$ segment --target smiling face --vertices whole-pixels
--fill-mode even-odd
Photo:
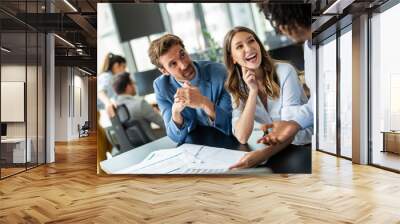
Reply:
[[[178,44],[176,44],[169,49],[166,53],[159,57],[159,61],[162,66],[159,70],[164,74],[170,74],[178,81],[188,81],[192,80],[195,76],[195,69],[192,61],[190,57],[182,46]]]
[[[234,64],[238,64],[243,67],[254,70],[259,68],[262,58],[260,46],[256,40],[253,35],[247,32],[237,32],[233,37],[231,43],[231,51],[232,59]]]

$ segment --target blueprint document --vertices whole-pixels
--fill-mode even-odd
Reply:
[[[188,144],[183,144],[177,148],[157,150],[151,153],[141,162],[121,170],[116,173],[121,174],[203,174],[222,173],[227,172],[229,167],[238,161],[246,152],[242,151],[232,150],[222,148],[218,148],[200,145]]]

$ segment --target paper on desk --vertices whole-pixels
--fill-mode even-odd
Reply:
[[[233,150],[190,144],[184,144],[179,147],[172,149],[165,149],[156,151],[151,153],[140,163],[119,171],[116,173],[121,174],[199,174],[222,173],[226,172],[230,166],[239,160],[246,152]]]
[[[141,173],[145,174],[168,173],[174,170],[183,166],[184,165],[183,160],[179,158],[183,152],[177,148],[173,149],[164,149],[152,152],[141,162],[132,166],[126,168],[116,172],[118,174],[137,174]]]
[[[196,158],[204,162],[196,165],[196,167],[205,167],[221,169],[222,168],[227,168],[231,165],[238,161],[246,152],[235,150],[205,146],[190,144],[184,144],[179,147],[182,151],[186,151],[192,154],[196,155]]]

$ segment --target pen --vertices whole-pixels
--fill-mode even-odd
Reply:
[[[272,128],[269,128],[264,131],[263,132],[263,137],[269,134],[272,130]]]

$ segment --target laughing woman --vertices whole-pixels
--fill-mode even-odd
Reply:
[[[247,142],[254,128],[255,123],[262,124],[269,124],[276,120],[291,120],[298,111],[297,107],[307,102],[307,98],[305,95],[299,80],[296,70],[289,64],[272,60],[257,36],[253,31],[245,27],[235,27],[226,34],[224,41],[224,62],[228,71],[228,77],[226,81],[226,89],[231,93],[233,105],[232,126],[234,135],[243,145]],[[312,128],[300,130],[295,137],[289,141],[247,153],[238,163],[234,164],[231,168],[245,168],[255,166],[266,161],[273,155],[290,144],[299,145],[303,145],[311,143]]]

